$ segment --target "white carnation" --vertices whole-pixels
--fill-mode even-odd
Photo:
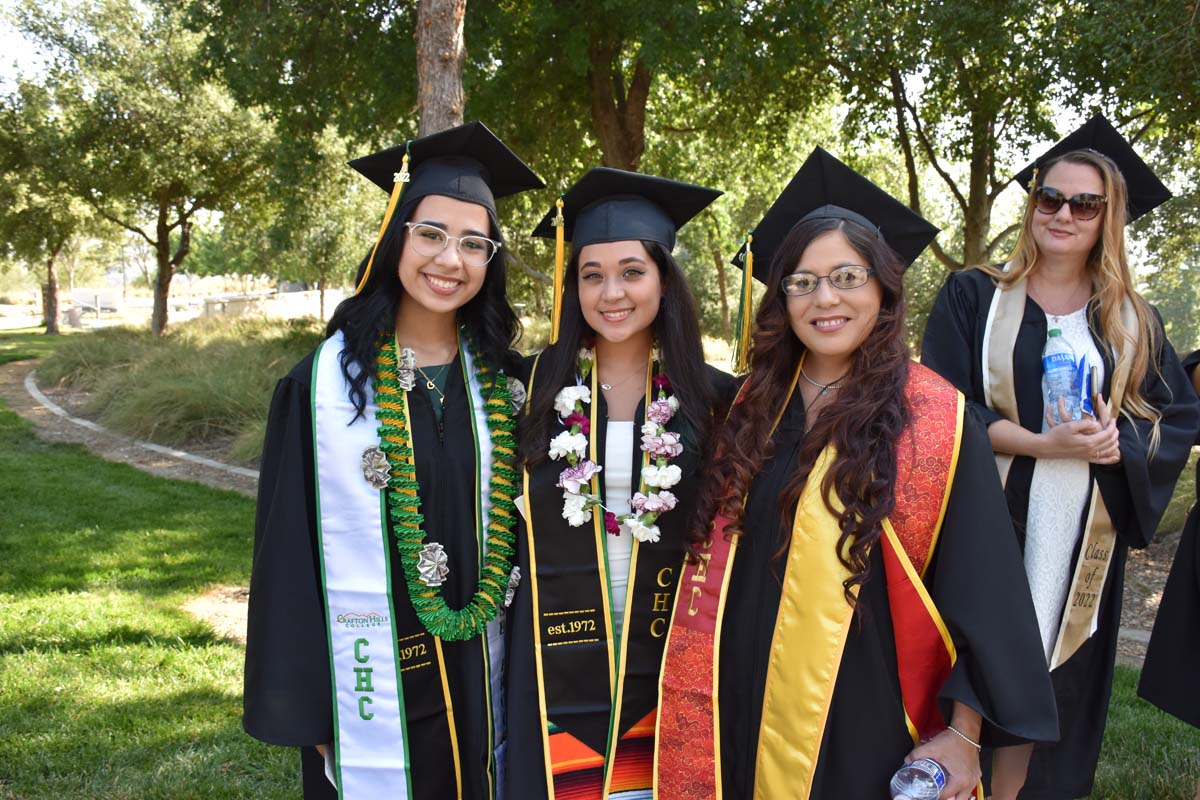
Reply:
[[[563,431],[552,439],[549,446],[548,455],[553,461],[565,456],[574,455],[581,458],[585,453],[589,440],[581,433],[574,434],[569,431]]]
[[[565,417],[574,412],[576,400],[586,404],[591,401],[590,387],[579,385],[565,387],[558,392],[555,399],[554,407],[560,417]]]
[[[568,521],[569,525],[577,527],[591,520],[593,514],[588,506],[589,499],[586,495],[564,492],[562,517]]]
[[[676,465],[670,464],[661,468],[655,465],[649,465],[643,468],[641,473],[642,479],[648,487],[668,489],[676,485],[681,479],[682,475],[680,467]]]
[[[659,424],[652,421],[647,421],[641,428],[642,435],[654,436],[659,434]]]
[[[622,521],[622,526],[625,531],[641,542],[657,543],[660,539],[660,530],[657,525],[644,525],[639,517],[631,517]]]

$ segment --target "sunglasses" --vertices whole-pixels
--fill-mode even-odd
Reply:
[[[1041,213],[1049,215],[1056,214],[1064,204],[1068,204],[1074,219],[1084,221],[1094,219],[1105,207],[1108,198],[1102,195],[1083,193],[1068,197],[1055,188],[1043,186],[1037,189],[1034,196],[1037,210]]]

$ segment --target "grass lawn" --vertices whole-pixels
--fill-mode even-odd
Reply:
[[[300,796],[294,751],[260,745],[240,729],[241,646],[214,636],[212,630],[180,609],[210,584],[245,584],[248,580],[253,502],[234,494],[162,479],[91,457],[80,448],[40,442],[25,423],[0,405],[0,800],[207,798],[291,798]],[[1200,775],[1200,733],[1136,698],[1137,671],[1118,667],[1094,799],[1192,800]],[[64,338],[103,343],[105,338],[49,337],[29,329],[0,334],[0,363],[48,354]],[[1190,479],[1185,479],[1168,518],[1182,517],[1191,501]],[[261,373],[278,376],[289,363],[282,355],[272,355]],[[299,329],[287,349],[303,349],[306,332]],[[219,362],[242,363],[229,352],[220,352]]]
[[[53,351],[69,335],[65,334],[46,336],[43,327],[8,330],[0,332],[0,364],[42,357]]]
[[[288,798],[299,796],[294,751],[258,744],[240,729],[242,647],[217,637],[179,607],[211,583],[242,583],[248,579],[253,502],[235,494],[162,479],[92,457],[78,447],[48,444],[34,438],[28,425],[0,405],[0,699],[0,799],[73,798]]]

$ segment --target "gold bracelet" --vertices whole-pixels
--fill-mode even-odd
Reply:
[[[955,734],[976,748],[977,751],[981,751],[981,744],[978,742],[972,739],[952,725],[947,725],[947,729]]]

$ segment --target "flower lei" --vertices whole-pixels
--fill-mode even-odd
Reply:
[[[400,387],[394,335],[385,332],[378,343],[374,383],[381,450],[386,454],[391,473],[386,488],[386,499],[397,542],[410,599],[417,616],[429,633],[447,641],[466,641],[480,634],[502,607],[510,581],[515,553],[515,499],[519,476],[512,466],[516,453],[512,400],[503,371],[495,376],[479,355],[474,353],[475,374],[484,396],[488,431],[492,445],[492,473],[489,485],[490,508],[486,530],[486,549],[477,590],[466,606],[457,610],[449,608],[439,588],[422,583],[419,568],[425,537],[412,443],[406,395]]]
[[[640,541],[658,542],[662,533],[656,524],[659,517],[675,507],[678,498],[668,490],[681,480],[681,469],[669,461],[684,452],[680,434],[667,431],[665,427],[678,409],[678,400],[666,392],[672,387],[665,374],[656,374],[651,381],[657,397],[647,405],[640,449],[649,455],[651,461],[641,469],[641,480],[650,490],[646,493],[637,491],[629,501],[634,512],[618,516],[604,508],[605,529],[610,534],[618,536],[623,529]],[[591,520],[594,506],[603,509],[598,494],[582,490],[604,468],[587,458],[590,419],[586,405],[592,401],[590,387],[585,385],[595,364],[595,353],[593,347],[585,346],[579,350],[577,358],[577,385],[562,388],[556,396],[554,405],[561,422],[568,428],[551,439],[547,455],[553,460],[565,458],[569,466],[561,472],[557,486],[563,489],[563,517],[572,526],[577,527]],[[655,351],[654,361],[661,360]]]

